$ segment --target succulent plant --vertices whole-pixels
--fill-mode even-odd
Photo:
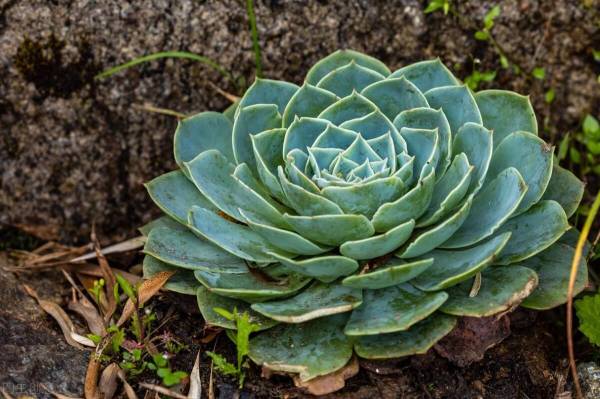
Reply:
[[[342,368],[353,355],[377,359],[424,353],[454,328],[458,316],[485,317],[520,307],[547,309],[564,303],[575,234],[566,220],[575,212],[583,193],[583,183],[553,160],[553,147],[537,137],[537,122],[528,97],[504,90],[469,91],[438,59],[407,65],[392,73],[380,60],[349,50],[336,52],[319,61],[309,71],[302,86],[277,80],[257,79],[238,102],[223,113],[203,112],[180,122],[174,137],[174,155],[180,169],[157,177],[146,185],[153,200],[167,215],[146,226],[144,273],[146,277],[163,270],[179,270],[166,286],[174,291],[196,295],[205,322],[232,330],[236,325],[221,316],[214,308],[246,310],[260,330],[250,341],[250,359],[275,370],[297,373],[303,382]],[[587,267],[583,259],[575,287],[578,293],[587,283]]]

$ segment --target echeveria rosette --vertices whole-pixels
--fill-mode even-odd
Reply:
[[[153,200],[168,215],[147,227],[144,269],[146,277],[166,268],[179,270],[167,288],[196,296],[207,323],[233,329],[233,323],[219,315],[213,308],[247,310],[262,330],[251,341],[250,356],[255,362],[279,370],[296,373],[304,381],[344,367],[354,352],[365,358],[390,358],[424,352],[451,330],[460,316],[482,317],[504,312],[518,305],[542,310],[564,303],[573,242],[567,219],[574,213],[582,197],[583,185],[573,174],[554,163],[553,148],[538,137],[536,119],[528,97],[502,90],[469,91],[439,60],[418,62],[391,73],[383,63],[366,55],[347,50],[335,52],[312,66],[302,87],[286,82],[258,78],[235,106],[223,113],[205,112],[181,121],[175,136],[175,158],[181,169],[153,179],[147,186]],[[583,259],[576,286],[576,293],[587,284],[587,269]]]

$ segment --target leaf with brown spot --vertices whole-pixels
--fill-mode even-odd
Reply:
[[[138,289],[138,306],[141,306],[150,299],[161,289],[171,276],[175,274],[175,272],[168,272],[160,272],[143,282]],[[131,317],[135,310],[135,305],[131,299],[128,299],[125,305],[120,318],[117,323],[117,326],[121,326]]]
[[[343,388],[344,388],[346,380],[356,375],[359,371],[359,363],[356,357],[355,356],[342,368],[332,373],[314,378],[303,383],[298,376],[294,376],[294,384],[298,387],[305,388],[311,395],[324,395],[335,392]]]

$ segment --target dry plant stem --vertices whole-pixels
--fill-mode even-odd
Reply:
[[[187,397],[181,394],[160,386],[153,384],[143,383],[139,383],[139,386],[159,393],[173,398],[180,399],[188,399]]]
[[[149,112],[154,113],[170,116],[174,117],[178,119],[183,119],[187,117],[185,114],[169,109],[157,107],[147,103],[143,104],[133,104],[132,106],[133,108]]]
[[[106,284],[105,294],[108,304],[108,306],[104,315],[104,319],[107,323],[116,311],[117,305],[113,294],[116,283],[116,278],[105,257],[101,252],[101,248],[95,233],[95,224],[92,228],[91,238],[99,265],[103,273]]]
[[[579,381],[578,376],[574,351],[573,338],[573,297],[574,287],[578,270],[579,264],[585,244],[594,220],[600,206],[600,193],[597,194],[590,211],[586,219],[577,243],[572,263],[567,296],[567,309],[566,316],[568,353],[569,357],[569,363],[573,380],[575,386],[577,398],[584,399]]]

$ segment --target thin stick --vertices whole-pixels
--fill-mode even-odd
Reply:
[[[576,391],[577,398],[584,399],[579,381],[578,376],[575,357],[573,341],[573,293],[579,265],[584,247],[595,217],[600,207],[600,193],[598,193],[593,203],[590,211],[586,219],[577,243],[572,263],[567,296],[567,316],[566,314],[568,352],[569,358],[569,363]]]
[[[132,104],[132,108],[138,109],[149,112],[154,113],[170,116],[174,117],[178,119],[183,119],[187,117],[185,114],[169,109],[157,107],[147,103],[145,104]]]
[[[258,39],[258,33],[257,29],[256,18],[254,10],[254,0],[247,0],[247,13],[251,30],[251,34],[252,38],[256,70],[255,74],[258,78],[262,77],[262,71],[261,52],[260,45]]]

